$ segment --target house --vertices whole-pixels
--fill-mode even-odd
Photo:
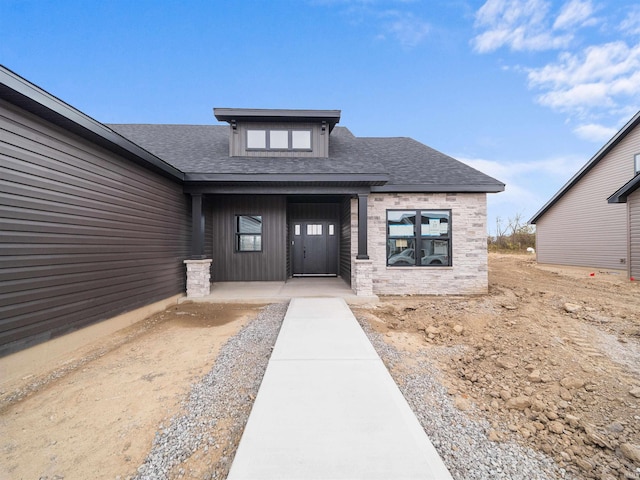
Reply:
[[[599,150],[528,222],[536,225],[537,262],[544,263],[626,270],[630,277],[640,277],[640,174],[640,111],[632,117],[630,121]]]
[[[0,355],[141,307],[182,295],[186,287],[188,297],[207,295],[211,281],[285,281],[292,276],[341,276],[358,295],[391,294],[478,294],[487,292],[486,193],[503,191],[502,183],[410,138],[361,138],[339,125],[340,110],[275,110],[214,108],[219,125],[105,125],[91,118],[5,68],[0,68],[0,216],[2,223],[0,241]]]

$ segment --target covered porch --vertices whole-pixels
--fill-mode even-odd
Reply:
[[[287,299],[297,296],[315,296],[321,278],[309,278],[307,283],[296,277],[308,275],[335,276],[333,287],[327,278],[320,291],[331,290],[319,296],[336,296],[335,284],[349,296],[373,296],[371,266],[367,250],[368,244],[367,212],[369,195],[373,186],[387,183],[385,175],[313,175],[283,174],[274,176],[258,175],[250,181],[246,177],[242,183],[233,183],[233,179],[207,178],[185,185],[185,192],[191,196],[192,212],[191,256],[187,261],[187,298],[203,297],[247,298],[246,289],[257,289],[261,298]],[[242,230],[241,221],[253,221],[251,236]],[[250,249],[238,242],[246,237],[253,242]]]

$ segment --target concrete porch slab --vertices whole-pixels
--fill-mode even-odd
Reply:
[[[211,302],[234,302],[257,303],[288,301],[297,297],[333,297],[342,298],[350,304],[359,304],[374,303],[378,301],[378,296],[357,296],[346,282],[341,277],[295,277],[285,281],[253,282],[215,282],[211,284],[211,290],[209,295],[198,298],[185,298],[180,301]]]
[[[228,480],[392,479],[451,479],[450,474],[396,385],[343,299],[294,298],[291,302],[229,474]]]

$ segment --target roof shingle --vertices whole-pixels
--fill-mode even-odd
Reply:
[[[386,174],[390,177],[387,187],[419,185],[421,191],[430,186],[474,187],[487,192],[503,191],[504,186],[501,182],[465,164],[410,138],[404,137],[379,138],[375,137],[355,137],[346,127],[336,127],[330,135],[329,158],[288,157],[229,157],[229,127],[225,125],[180,125],[112,124],[106,126],[185,173],[246,174],[284,174],[293,173],[316,174]]]

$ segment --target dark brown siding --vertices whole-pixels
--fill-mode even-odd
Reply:
[[[207,259],[213,259],[213,226],[211,220],[213,212],[213,203],[210,198],[205,196],[203,200],[203,213],[205,220],[204,254]],[[213,280],[213,264],[210,273]]]
[[[340,255],[339,274],[347,283],[351,284],[351,199],[346,196],[341,205],[341,214],[340,218],[341,222],[340,251]]]
[[[338,220],[340,213],[340,205],[336,203],[290,203],[289,208],[289,214],[290,220]]]
[[[189,203],[179,184],[150,172],[59,128],[45,122],[0,100],[0,317],[0,354],[4,354],[184,291],[185,275],[183,261],[188,255],[190,228]]]
[[[212,205],[212,218],[213,244],[212,281],[283,281],[287,279],[286,264],[286,197],[275,195],[252,196],[232,195],[209,196],[208,199]],[[263,252],[235,252],[235,215],[261,215],[263,219],[262,244]]]

